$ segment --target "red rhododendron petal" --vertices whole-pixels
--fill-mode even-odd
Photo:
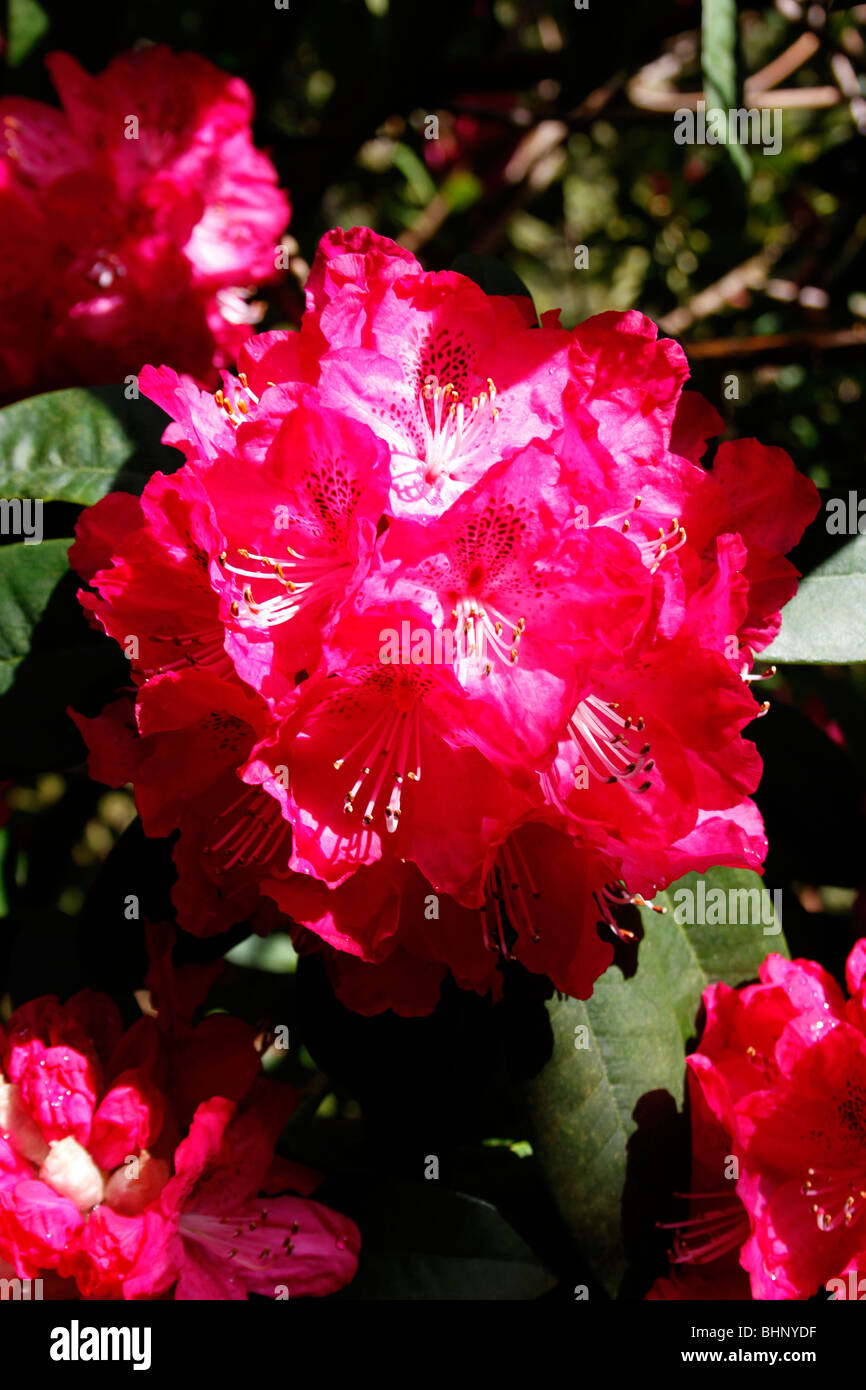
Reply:
[[[410,253],[364,227],[324,237],[307,284],[307,309],[298,332],[270,332],[245,344],[237,377],[226,373],[212,399],[170,367],[144,369],[141,386],[172,418],[165,436],[187,459],[175,475],[150,479],[138,504],[105,503],[81,522],[73,556],[93,589],[81,599],[91,618],[122,643],[133,633],[134,729],[121,704],[101,723],[78,722],[92,744],[97,775],[132,779],[147,834],[176,833],[174,907],[187,931],[208,936],[242,920],[264,933],[291,919],[301,948],[322,950],[337,987],[368,1013],[391,1003],[401,1012],[430,1011],[444,966],[465,987],[499,995],[496,961],[513,954],[566,989],[585,995],[610,955],[594,928],[617,932],[616,907],[716,863],[760,869],[767,842],[753,801],[762,761],[744,731],[762,709],[747,687],[754,653],[770,640],[797,575],[784,557],[817,507],[817,492],[782,452],[748,441],[720,446],[711,468],[701,462],[721,419],[707,402],[687,391],[684,353],[639,312],[599,314],[570,333],[517,296],[492,296],[458,273],[425,271]],[[490,885],[507,842],[545,836],[519,827],[547,819],[583,908],[533,939]],[[161,184],[163,224],[180,227],[189,210],[171,158],[195,171],[210,125],[185,150],[182,133],[199,118],[185,109]],[[242,92],[229,90],[214,121],[229,144],[245,129]],[[202,276],[218,268],[218,217],[201,231]],[[423,914],[430,893],[448,903],[438,918]],[[237,197],[255,220],[257,194],[247,189]]]
[[[236,354],[260,313],[249,306],[246,287],[275,277],[274,247],[291,212],[270,161],[251,141],[252,97],[246,85],[193,54],[176,54],[158,44],[116,56],[103,73],[91,77],[70,54],[52,53],[45,61],[62,102],[62,112],[19,97],[0,100],[0,264],[11,269],[0,290],[3,319],[15,329],[16,357],[4,394],[34,393],[57,386],[118,380],[137,370],[144,359],[169,360],[203,380]],[[135,138],[128,138],[130,113],[135,113]]]

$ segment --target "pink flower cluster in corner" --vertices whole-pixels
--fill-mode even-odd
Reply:
[[[676,1228],[671,1274],[655,1283],[650,1298],[807,1299],[825,1290],[840,1299],[866,1296],[866,1147],[866,938],[855,946],[847,961],[848,999],[818,963],[770,955],[760,967],[760,982],[737,990],[715,983],[705,993],[706,1022],[699,1049],[687,1059],[692,1124],[693,1168],[689,1217]]]
[[[237,377],[225,373],[215,397],[191,388],[168,366],[142,372],[142,389],[172,417],[165,438],[186,456],[178,473],[153,476],[140,499],[113,494],[82,515],[70,560],[90,586],[80,597],[89,615],[129,654],[134,691],[93,720],[80,718],[95,778],[115,785],[131,779],[146,834],[178,832],[174,902],[183,928],[204,935],[248,919],[262,932],[292,922],[299,949],[324,952],[338,994],[360,1012],[429,1013],[449,971],[462,987],[498,996],[502,961],[516,958],[568,994],[585,997],[611,960],[617,908],[709,864],[760,867],[767,845],[751,792],[761,776],[761,759],[742,731],[762,711],[749,686],[754,657],[778,631],[780,609],[796,590],[797,572],[785,557],[818,507],[817,493],[782,451],[748,440],[719,445],[711,470],[700,461],[722,421],[699,395],[685,390],[685,354],[638,312],[601,314],[568,332],[524,298],[490,295],[456,272],[427,273],[406,250],[364,228],[326,235],[311,270],[301,331],[262,334],[243,345]],[[411,659],[397,658],[383,634],[411,632]]]
[[[178,370],[210,383],[215,368],[233,361],[260,314],[249,301],[254,286],[274,278],[276,247],[291,212],[270,160],[251,143],[252,96],[246,85],[195,54],[175,54],[161,45],[120,54],[99,76],[89,76],[71,55],[54,52],[46,61],[63,109],[19,97],[0,98],[0,396],[7,399],[65,386],[121,381],[147,361],[171,358]]]
[[[108,997],[87,990],[61,1005],[54,996],[37,999],[17,1009],[0,1035],[0,1271],[24,1279],[44,1278],[52,1296],[103,1300],[156,1298],[239,1300],[251,1293],[278,1298],[326,1294],[350,1282],[356,1267],[360,1236],[351,1221],[307,1197],[320,1175],[274,1155],[274,1145],[297,1100],[295,1092],[261,1076],[252,1028],[226,1015],[207,1016],[195,1027],[172,1011],[167,991],[156,1019],[147,1015],[124,1031],[116,1005]],[[156,952],[157,973],[166,985],[167,957]]]

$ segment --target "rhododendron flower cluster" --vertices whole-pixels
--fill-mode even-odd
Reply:
[[[844,1299],[866,1271],[866,939],[861,939],[847,958],[848,999],[835,982],[816,962],[769,955],[760,968],[760,983],[736,990],[718,982],[705,991],[706,1023],[699,1049],[687,1059],[693,1140],[692,1196],[689,1216],[676,1228],[672,1275],[655,1283],[651,1298],[807,1299],[824,1290]]]
[[[274,1156],[274,1145],[297,1099],[290,1089],[261,1077],[253,1029],[226,1015],[209,1015],[196,1027],[167,1009],[141,1019],[124,1033],[117,1006],[106,996],[86,991],[61,1004],[52,996],[34,1000],[13,1012],[0,1041],[0,1271],[26,1279],[44,1278],[51,1296],[93,1299],[145,1299],[173,1293],[176,1299],[244,1299],[249,1292],[274,1297],[327,1294],[352,1280],[360,1238],[352,1222],[306,1196],[318,1183],[318,1174]],[[284,1195],[291,1188],[304,1196]]]
[[[818,507],[817,493],[782,451],[749,440],[719,445],[711,469],[700,461],[722,422],[709,404],[688,390],[685,354],[638,312],[601,314],[569,332],[522,297],[490,295],[459,273],[425,272],[410,253],[364,228],[325,236],[312,268],[301,330],[252,337],[215,395],[202,394],[168,366],[144,370],[140,387],[173,418],[164,437],[186,456],[177,473],[152,477],[140,499],[112,494],[83,515],[70,558],[89,586],[80,597],[90,616],[129,654],[133,687],[95,720],[82,719],[94,777],[114,785],[132,779],[145,832],[156,837],[177,831],[175,904],[182,927],[202,935],[248,919],[260,932],[291,922],[300,949],[322,951],[341,998],[363,1012],[429,1013],[448,972],[465,988],[499,995],[502,961],[516,958],[569,994],[585,997],[611,960],[619,906],[646,899],[687,870],[718,864],[759,868],[767,845],[751,794],[760,779],[761,759],[743,732],[763,708],[750,690],[755,654],[771,641],[798,574],[785,557]]]
[[[0,399],[76,384],[117,382],[147,361],[170,356],[178,369],[207,383],[215,367],[232,361],[261,313],[249,296],[256,285],[275,276],[275,248],[289,218],[289,205],[270,160],[252,145],[252,95],[241,79],[228,76],[200,57],[154,46],[119,55],[100,76],[89,76],[71,55],[54,52],[46,61],[63,110],[26,98],[4,97],[0,108]]]

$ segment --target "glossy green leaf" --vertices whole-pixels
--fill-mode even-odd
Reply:
[[[38,769],[67,766],[83,757],[83,742],[65,711],[70,704],[94,714],[127,675],[128,667],[118,645],[89,627],[75,597],[80,581],[69,571],[67,557],[70,538],[46,540],[33,546],[20,543],[0,547],[0,777],[12,776]]]
[[[127,399],[123,385],[84,389],[75,388],[28,398],[0,410],[0,496],[91,504],[112,490],[140,492],[151,473],[158,469],[171,473],[183,462],[180,452],[162,445],[159,439],[168,422],[163,412],[146,398]]]
[[[0,548],[0,695],[11,687],[19,664],[29,651],[34,631],[42,617],[54,589],[68,568],[67,553],[71,541],[66,539],[44,541],[39,545],[14,544]]]
[[[760,890],[763,881],[750,871],[721,868],[685,877],[653,901],[666,909],[664,916],[642,908],[644,932],[635,973],[627,979],[615,965],[597,983],[590,1001],[554,1000],[548,1005],[554,1050],[549,1062],[527,1087],[534,1148],[559,1210],[592,1270],[613,1295],[619,1288],[629,1266],[623,1234],[623,1195],[629,1168],[629,1142],[637,1129],[636,1108],[644,1105],[657,1115],[666,1108],[671,1113],[682,1103],[686,1044],[696,1034],[695,1022],[704,988],[717,979],[735,985],[755,976],[762,959],[772,951],[788,954],[778,923],[766,901],[769,924],[688,925],[678,922],[674,912],[682,914],[686,899],[674,896],[682,889],[697,894],[701,876],[706,890]],[[726,897],[726,905],[737,903],[738,916],[751,915],[743,900]],[[753,898],[750,905],[759,911],[765,901]]]
[[[866,536],[859,535],[801,581],[797,594],[783,609],[781,630],[777,638],[761,655],[761,659],[802,664],[866,662]]]

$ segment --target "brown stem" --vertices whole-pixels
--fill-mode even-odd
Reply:
[[[854,324],[851,328],[823,331],[802,331],[745,338],[724,338],[684,344],[688,356],[692,361],[743,358],[795,359],[806,353],[843,349],[866,349],[866,325]]]

